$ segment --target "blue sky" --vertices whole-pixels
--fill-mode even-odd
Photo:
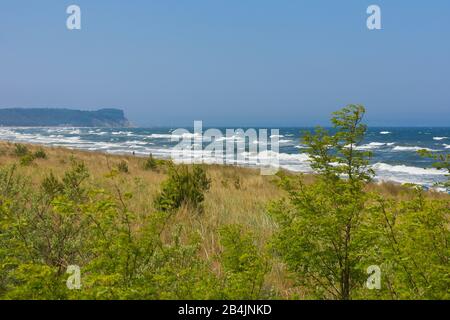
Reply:
[[[148,126],[176,126],[192,124],[193,120],[203,120],[206,126],[301,126],[327,123],[331,112],[349,103],[362,103],[368,108],[367,122],[372,125],[450,126],[450,0],[425,1],[305,0],[153,0],[120,1],[116,0],[43,0],[39,1],[1,0],[0,5],[0,107],[67,107],[85,109],[108,107],[122,107],[134,124]],[[80,5],[82,12],[82,31],[66,30],[66,7],[71,4]],[[382,31],[369,31],[366,27],[366,9],[371,4],[378,4],[382,10]]]

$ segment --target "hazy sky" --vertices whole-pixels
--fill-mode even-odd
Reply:
[[[206,126],[279,126],[324,124],[331,112],[349,103],[362,103],[368,108],[368,123],[374,125],[450,125],[450,0],[385,0],[327,0],[144,0],[117,1],[111,0],[0,0],[0,107],[68,107],[84,109],[96,109],[102,107],[119,107],[124,109],[131,120],[138,125],[192,125],[193,120],[203,120]],[[66,27],[66,7],[71,4],[80,5],[82,12],[82,31],[69,31]],[[380,5],[382,12],[382,30],[372,32],[366,28],[367,8],[371,4]]]

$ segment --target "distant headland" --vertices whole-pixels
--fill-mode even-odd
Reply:
[[[123,110],[110,108],[101,109],[96,111],[87,111],[68,109],[44,108],[5,108],[0,110],[0,126],[12,126],[35,127],[60,126],[81,127],[130,127],[131,125],[125,116]]]

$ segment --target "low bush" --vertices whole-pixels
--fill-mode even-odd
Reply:
[[[187,205],[195,210],[202,211],[202,204],[204,200],[204,193],[209,190],[211,181],[207,176],[205,170],[201,167],[197,165],[192,166],[191,170],[187,165],[173,166],[172,164],[168,171],[169,178],[163,183],[161,192],[155,200],[155,206],[162,211],[169,211],[177,209],[183,205]]]
[[[14,144],[14,155],[18,157],[22,157],[28,155],[29,153],[29,151],[28,147],[22,144]]]
[[[243,300],[269,298],[269,293],[263,291],[264,278],[270,269],[268,259],[255,244],[254,236],[239,225],[230,225],[220,229],[220,242],[223,248],[220,258],[223,270],[225,274],[224,278],[223,293],[225,299],[245,299]]]
[[[23,166],[27,166],[32,164],[35,159],[33,155],[31,154],[26,154],[20,158],[20,164]]]
[[[158,163],[156,159],[154,158],[152,154],[150,154],[148,159],[146,159],[143,166],[144,170],[147,170],[156,171],[158,167]]]
[[[120,161],[117,165],[117,170],[120,172],[125,173],[129,173],[129,169],[128,164],[125,160]]]
[[[34,158],[37,159],[47,159],[47,155],[45,151],[41,148],[38,149],[38,150],[33,153]]]

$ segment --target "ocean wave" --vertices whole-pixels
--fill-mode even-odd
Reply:
[[[117,132],[115,131],[110,133],[113,135],[129,136],[133,136],[134,134],[133,132],[127,131],[119,131]],[[100,132],[102,133],[97,133],[100,134],[107,134],[107,132]]]
[[[295,141],[287,139],[284,139],[277,141],[281,144],[291,144]]]
[[[218,137],[215,141],[219,142],[224,141],[242,141],[244,140],[241,136],[235,135],[231,135],[233,136],[226,136]]]
[[[446,172],[442,170],[438,170],[433,168],[422,168],[410,166],[402,165],[391,165],[384,163],[377,163],[371,166],[376,173],[375,179],[379,181],[391,181],[399,183],[411,183],[421,185],[432,186],[436,183],[444,180],[445,178]]]
[[[152,134],[148,136],[149,138],[160,139],[171,139],[172,135],[170,134]]]
[[[402,165],[391,165],[384,163],[377,163],[371,166],[375,170],[379,170],[393,172],[403,173],[413,175],[430,175],[445,176],[446,172],[444,170],[440,170],[433,168],[424,168]]]
[[[259,167],[268,165],[277,167],[296,172],[313,172],[309,164],[309,156],[305,154],[294,154],[280,153],[270,150],[259,152],[242,152],[231,159],[227,159],[224,155],[220,154],[218,155],[214,154],[210,151],[202,150],[180,150],[158,149],[151,152],[157,156],[171,157],[176,163],[196,163],[219,164],[232,164],[247,167]]]
[[[392,149],[394,151],[409,151],[416,152],[420,150],[424,150],[432,152],[439,151],[437,150],[436,150],[424,147],[414,146],[397,146]]]
[[[89,134],[94,135],[103,136],[108,135],[108,132],[98,131],[89,131]],[[112,133],[113,135],[116,133]]]
[[[185,139],[189,139],[193,138],[197,139],[201,138],[201,134],[197,133],[189,133],[177,134],[172,133],[168,134],[152,134],[148,136],[149,138],[158,139],[169,139],[176,138],[181,139],[179,138]]]
[[[145,145],[150,144],[149,142],[137,140],[129,140],[131,141],[126,141],[120,144],[125,145]]]
[[[433,137],[433,140],[438,141],[445,140],[443,139],[448,139],[448,137]]]
[[[387,131],[381,131],[380,134],[385,135],[390,134],[393,132]]]
[[[387,146],[391,146],[395,143],[390,143],[376,142],[372,142],[367,144],[359,146],[356,147],[357,150],[365,150],[376,149]]]

